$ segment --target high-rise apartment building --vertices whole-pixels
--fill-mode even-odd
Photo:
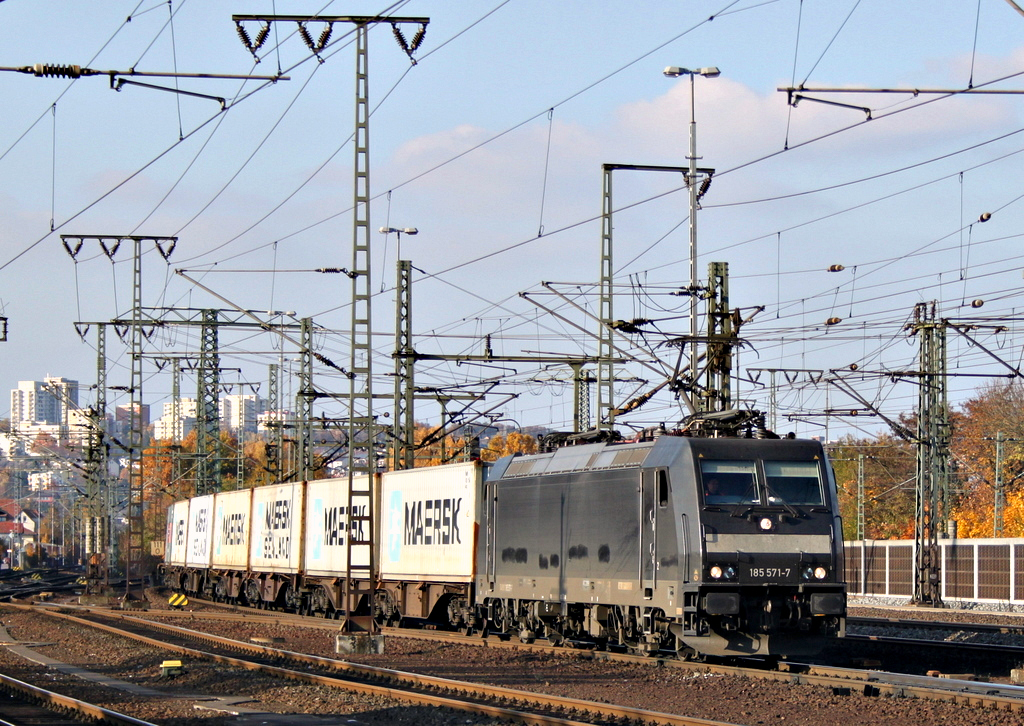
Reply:
[[[47,377],[42,381],[20,381],[17,388],[11,390],[11,424],[15,427],[31,426],[35,424],[68,425],[70,411],[77,409],[78,403],[79,382],[61,377]]]

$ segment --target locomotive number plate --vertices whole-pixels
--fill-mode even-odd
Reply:
[[[787,567],[751,567],[749,570],[749,577],[752,579],[766,580],[771,579],[789,579],[793,573],[793,568]]]

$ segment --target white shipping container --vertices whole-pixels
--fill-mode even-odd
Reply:
[[[189,500],[184,500],[171,504],[168,510],[164,560],[167,564],[175,566],[184,566],[186,561]]]
[[[213,532],[212,523],[212,511],[214,495],[210,494],[190,499],[189,508],[186,560],[185,564],[190,567],[208,568],[210,564],[212,537]]]
[[[349,532],[348,495],[349,477],[308,481],[306,492],[305,553],[304,572],[308,575],[325,576],[343,576],[347,570],[347,536]],[[369,566],[370,545],[353,545],[353,568]],[[353,497],[352,507],[356,516],[369,515],[371,505],[368,495]],[[358,520],[353,524],[356,541],[369,539],[369,522]],[[353,479],[353,491],[368,491],[368,476],[358,476]],[[366,570],[354,570],[353,576],[362,575]]]
[[[216,493],[214,503],[214,525],[212,567],[224,569],[244,570],[248,567],[252,489],[244,489],[235,491]]]
[[[381,527],[381,578],[424,581],[437,579],[468,582],[475,576],[475,548],[482,496],[483,465],[477,462],[384,473],[383,477]]]
[[[258,487],[252,490],[252,521],[250,530],[250,569],[261,572],[294,573],[299,571],[302,540],[303,496],[305,483],[299,482]]]

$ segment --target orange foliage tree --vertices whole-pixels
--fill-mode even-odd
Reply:
[[[913,537],[915,516],[915,487],[916,453],[911,443],[889,434],[885,434],[873,439],[856,439],[849,436],[830,446],[829,454],[835,472],[840,501],[844,539],[852,540],[857,538],[857,523],[860,469],[863,464],[864,536],[868,539],[885,539]]]
[[[1005,500],[1002,537],[1024,537],[1024,386],[1017,380],[1007,382],[995,382],[979,388],[977,395],[964,403],[953,430],[952,451],[959,473],[955,502],[951,508],[949,518],[957,521],[959,537],[994,537],[994,507],[997,479],[996,472],[998,460]]]
[[[490,438],[486,449],[481,450],[481,458],[485,461],[495,461],[502,457],[517,453],[526,454],[536,454],[538,449],[536,437],[517,431],[512,431],[505,435],[498,434]]]

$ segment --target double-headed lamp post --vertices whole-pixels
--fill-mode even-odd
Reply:
[[[418,229],[414,227],[403,228],[387,227],[380,227],[379,232],[386,235],[394,232],[397,236],[397,258],[401,261],[401,251],[400,253],[401,238],[402,234],[410,235],[410,236],[418,234]]]
[[[690,375],[695,385],[697,382],[698,349],[697,340],[698,335],[697,316],[698,283],[697,264],[697,236],[696,215],[698,203],[697,164],[694,77],[698,75],[710,78],[720,76],[718,67],[708,67],[693,69],[669,66],[663,72],[666,77],[675,78],[686,75],[690,77],[691,95],[691,116],[689,128],[689,168],[688,175],[689,199],[689,260],[690,282],[690,334],[691,338],[690,359]],[[695,410],[703,410],[703,408],[694,397]]]

